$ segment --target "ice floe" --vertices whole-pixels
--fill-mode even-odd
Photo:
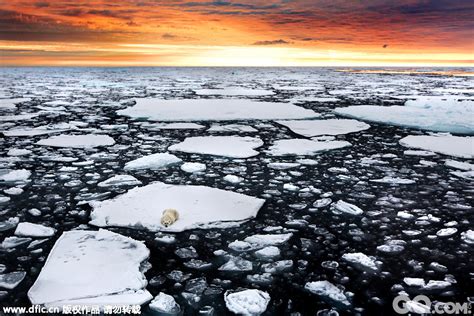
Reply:
[[[15,271],[17,272],[12,272],[4,274],[0,274],[0,288],[3,288],[11,290],[18,286],[24,279],[26,275],[26,272],[22,271]]]
[[[374,259],[373,259],[362,253],[358,252],[359,253],[349,253],[342,255],[342,259],[352,264],[356,267],[362,270],[368,271],[375,272],[379,271],[379,268]]]
[[[192,162],[185,162],[187,163],[183,163],[180,168],[185,172],[192,173],[201,172],[206,170],[206,165],[202,163]]]
[[[200,124],[184,122],[179,122],[181,123],[156,123],[147,125],[144,127],[149,127],[155,129],[170,130],[179,129],[177,130],[186,129],[202,129],[206,127]]]
[[[233,158],[247,158],[255,156],[259,154],[255,149],[263,145],[263,141],[260,138],[233,136],[199,136],[195,137],[188,137],[183,142],[170,146],[168,150],[173,151],[177,151],[189,153],[195,153],[209,155],[221,156]]]
[[[220,89],[198,89],[194,91],[198,95],[209,95],[230,96],[266,96],[275,94],[272,90],[256,89],[240,87],[227,87]]]
[[[100,187],[111,187],[130,186],[134,186],[141,185],[142,182],[130,175],[116,175],[104,181],[98,183],[99,188]]]
[[[434,131],[458,133],[461,134],[474,134],[474,122],[472,118],[474,115],[474,102],[470,100],[466,100],[462,101],[452,97],[440,98],[420,97],[416,100],[407,100],[404,106],[373,106],[369,105],[353,106],[334,109],[335,113],[345,116],[370,121]]]
[[[200,99],[178,100],[171,100],[153,99],[137,99],[134,106],[117,112],[118,114],[135,118],[143,118],[154,121],[200,121],[213,120],[217,121],[234,120],[265,120],[291,119],[314,118],[320,116],[313,111],[288,103],[266,102],[259,102],[246,99]]]
[[[342,200],[338,200],[337,202],[332,204],[331,206],[331,210],[336,213],[343,213],[353,215],[359,215],[363,214],[363,210],[358,207],[355,205],[349,203]]]
[[[38,224],[26,222],[22,222],[18,224],[14,233],[16,236],[29,237],[50,237],[54,235],[55,233],[55,229]]]
[[[40,140],[35,144],[46,146],[54,147],[77,148],[92,148],[102,146],[110,146],[116,143],[115,142],[114,139],[107,135],[102,135],[89,134],[85,135],[63,135],[53,136],[49,138]]]
[[[431,151],[438,153],[461,158],[474,158],[474,137],[466,137],[447,135],[411,135],[403,138],[399,141],[401,145],[408,147]]]
[[[182,162],[182,160],[174,155],[167,153],[157,153],[142,157],[126,163],[124,169],[129,171],[132,170],[148,169],[155,170],[162,169],[174,164],[178,164]]]
[[[369,129],[370,125],[356,120],[346,119],[329,119],[325,120],[299,120],[277,121],[277,123],[287,127],[295,133],[307,137],[311,137],[325,135],[338,135],[352,133],[361,131]]]
[[[16,98],[12,99],[0,99],[0,109],[12,110],[16,108],[16,104],[17,104],[30,101],[32,99],[28,98]]]
[[[344,141],[316,141],[305,139],[286,139],[275,141],[271,147],[267,151],[269,155],[274,156],[299,155],[312,155],[316,153],[347,147],[351,146],[350,142]]]
[[[149,308],[153,311],[158,313],[162,313],[168,315],[178,315],[181,310],[180,306],[176,302],[174,298],[170,295],[160,292],[149,304]]]
[[[80,230],[65,232],[60,237],[51,251],[36,281],[29,291],[28,296],[32,304],[37,304],[49,306],[60,306],[69,304],[92,305],[99,305],[114,304],[129,305],[142,304],[152,299],[151,295],[145,288],[147,281],[140,269],[140,264],[148,258],[149,251],[142,242],[102,229],[98,231],[86,231]]]
[[[113,199],[99,202],[91,202],[93,209],[90,223],[101,227],[110,226],[116,226],[138,228],[145,228],[152,231],[166,230],[167,231],[178,232],[189,229],[225,226],[227,222],[238,222],[255,217],[265,200],[241,194],[203,186],[185,185],[172,185],[159,182],[155,182],[146,186],[133,189]],[[169,208],[176,209],[179,214],[179,219],[173,224],[168,227],[162,226],[160,222],[164,210]]]
[[[351,305],[347,297],[342,290],[337,287],[333,284],[328,281],[316,281],[312,282],[305,283],[305,289],[311,293],[315,294],[336,304],[340,304],[344,307],[348,307]]]
[[[253,126],[238,124],[228,124],[224,125],[218,124],[214,124],[206,131],[211,132],[240,132],[251,133],[258,132],[258,130],[252,127]]]
[[[372,179],[369,181],[373,182],[380,183],[397,185],[398,184],[413,184],[417,182],[414,180],[396,177],[386,176],[385,177],[378,179]]]
[[[1,182],[12,183],[21,183],[26,181],[30,178],[31,174],[31,171],[23,169],[19,169],[17,170],[0,170],[0,184]]]
[[[236,291],[227,291],[224,296],[225,303],[227,308],[232,312],[236,314],[243,315],[253,316],[259,315],[265,312],[270,301],[270,295],[266,292],[260,290],[254,289],[246,289],[248,290]]]

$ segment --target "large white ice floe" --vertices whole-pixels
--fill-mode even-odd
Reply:
[[[320,296],[325,299],[329,300],[335,303],[340,304],[346,307],[351,305],[347,297],[342,290],[337,287],[333,284],[328,281],[315,281],[313,282],[309,282],[305,284],[305,289],[311,293]]]
[[[189,153],[194,153],[227,157],[234,158],[247,158],[255,156],[259,154],[259,152],[253,149],[260,147],[264,144],[262,140],[258,138],[234,136],[198,136],[196,137],[188,137],[183,142],[170,146],[168,150],[173,151],[177,151]]]
[[[115,142],[114,139],[109,136],[105,135],[87,134],[82,135],[61,135],[49,137],[50,138],[40,140],[35,144],[46,146],[54,147],[77,148],[92,148],[102,146],[110,146],[116,143]]]
[[[255,217],[265,200],[241,194],[205,186],[183,185],[173,185],[156,182],[145,186],[133,189],[113,199],[99,202],[91,202],[93,209],[90,223],[101,227],[112,226],[143,228],[153,231],[162,231],[180,232],[188,229],[201,228],[226,227],[225,222],[240,222]],[[175,223],[167,227],[162,226],[160,221],[164,210],[170,208],[177,210],[179,218]]]
[[[411,148],[414,148],[432,151],[438,153],[461,158],[474,158],[474,137],[465,137],[448,135],[444,135],[411,135],[403,138],[399,141],[401,145]]]
[[[369,129],[370,125],[356,120],[348,119],[328,119],[326,120],[297,120],[277,121],[277,123],[287,127],[295,133],[303,136],[310,137],[325,135],[338,135],[351,133]]]
[[[160,169],[165,168],[171,165],[180,163],[183,161],[174,155],[167,153],[156,153],[147,156],[141,157],[132,161],[126,163],[124,170],[130,170],[149,169],[156,170]]]
[[[175,100],[168,100],[148,98],[149,99],[137,99],[136,104],[132,107],[117,111],[118,114],[135,118],[147,119],[154,121],[200,121],[213,120],[217,121],[234,120],[264,120],[291,119],[314,118],[320,116],[313,111],[288,103],[266,102],[259,102],[246,99],[197,99]]]
[[[225,303],[227,308],[232,312],[241,315],[254,316],[264,313],[270,300],[270,295],[266,292],[260,290],[254,289],[246,289],[248,290],[236,291],[238,292],[227,291],[224,296]]]
[[[24,102],[27,102],[31,100],[30,98],[16,98],[12,99],[0,99],[0,109],[12,110],[16,108],[16,104]]]
[[[32,304],[37,304],[49,306],[59,306],[71,304],[90,305],[101,305],[110,304],[131,305],[142,304],[152,299],[151,294],[145,290],[147,281],[140,269],[141,263],[149,257],[149,251],[143,243],[116,233],[101,229],[97,231],[86,231],[80,230],[64,232],[56,242],[36,281],[29,291],[28,296]]]
[[[316,141],[305,139],[286,139],[275,141],[273,145],[267,151],[269,155],[274,156],[297,155],[312,155],[317,153],[346,147],[351,146],[350,142],[344,141]]]
[[[404,106],[374,106],[368,105],[343,107],[333,110],[338,114],[349,117],[370,121],[434,131],[458,133],[463,134],[474,134],[474,105],[474,101],[470,100],[466,100],[462,101],[452,97],[439,98],[429,97],[420,97],[416,100],[407,100]]]
[[[342,256],[342,259],[354,265],[355,267],[365,271],[376,272],[380,269],[379,268],[375,261],[373,259],[362,253],[358,252],[359,253],[347,253]]]
[[[152,129],[170,130],[193,129],[202,129],[206,127],[200,124],[184,122],[179,122],[177,123],[150,123],[142,125],[143,126]]]
[[[254,89],[242,87],[227,87],[220,89],[198,89],[194,92],[199,95],[210,95],[231,96],[263,96],[272,95],[275,93],[270,90],[258,89]]]

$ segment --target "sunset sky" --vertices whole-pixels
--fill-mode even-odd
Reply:
[[[310,0],[251,1],[247,0],[230,1],[168,0],[53,0],[0,0],[0,65],[143,66],[391,66],[447,66],[472,66],[474,58],[474,1],[470,0]]]

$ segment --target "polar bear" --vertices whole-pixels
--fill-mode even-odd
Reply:
[[[161,224],[166,227],[170,226],[171,225],[176,222],[179,218],[179,214],[177,210],[169,208],[170,209],[165,209],[162,214],[161,220]]]

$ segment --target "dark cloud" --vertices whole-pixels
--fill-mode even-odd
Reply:
[[[279,40],[270,40],[258,41],[252,44],[253,45],[278,45],[285,44],[289,44],[291,43],[282,39],[277,39]]]
[[[173,34],[169,33],[164,33],[162,36],[163,39],[173,39],[177,38],[177,36]]]

